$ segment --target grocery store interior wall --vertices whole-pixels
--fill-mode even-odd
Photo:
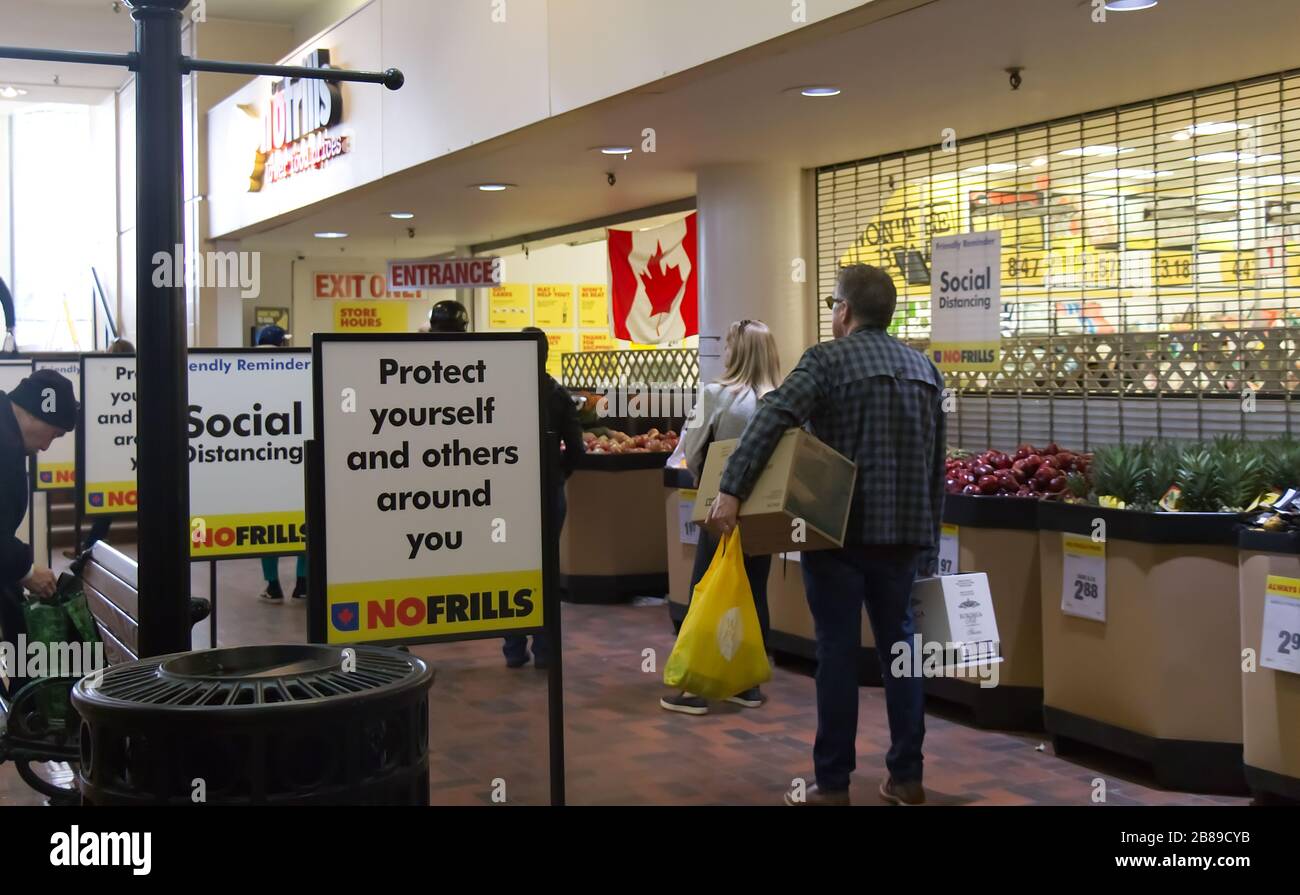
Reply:
[[[807,22],[796,21],[796,8],[786,0],[620,0],[616,5],[586,0],[491,4],[478,0],[373,0],[313,42],[332,51],[339,65],[373,70],[400,63],[408,80],[402,90],[393,93],[370,85],[342,85],[348,128],[356,136],[345,164],[329,165],[308,178],[293,178],[259,194],[247,193],[248,160],[258,143],[261,128],[239,106],[256,107],[264,101],[270,86],[262,82],[243,89],[212,110],[209,155],[212,174],[211,233],[223,237],[378,179],[779,36],[848,10],[886,0],[828,0],[807,4]],[[284,58],[293,62],[312,46],[302,45]],[[889,0],[895,4],[921,0]]]

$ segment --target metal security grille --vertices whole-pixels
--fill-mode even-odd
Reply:
[[[1190,436],[1233,430],[1252,436],[1293,430],[1293,398],[1300,383],[1300,346],[1294,334],[1300,313],[1300,71],[1292,71],[1038,124],[817,170],[818,279],[821,295],[830,295],[839,265],[861,261],[886,268],[900,289],[894,334],[922,349],[929,343],[930,246],[934,236],[980,230],[1002,231],[1003,366],[995,372],[949,374],[949,384],[960,393],[959,417],[984,419],[964,441],[1019,442],[1043,424],[1024,425],[1024,413],[993,414],[997,402],[1044,401],[1093,424],[1077,427],[1083,437]],[[1045,435],[1058,440],[1058,413],[1044,414]],[[822,307],[820,338],[830,338],[830,312]]]
[[[655,350],[565,353],[561,360],[563,384],[569,388],[600,390],[616,386],[677,386],[694,389],[699,385],[699,358],[696,349],[659,349]]]

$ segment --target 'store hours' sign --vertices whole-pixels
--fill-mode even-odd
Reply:
[[[317,335],[314,341],[317,462],[314,472],[312,531],[324,530],[323,554],[313,555],[313,574],[323,575],[324,605],[314,604],[324,614],[325,641],[337,643],[462,639],[499,631],[536,630],[543,625],[543,570],[546,492],[542,456],[539,340],[527,334],[469,336],[375,336]]]

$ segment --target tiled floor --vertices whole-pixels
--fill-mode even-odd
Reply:
[[[770,702],[756,711],[723,704],[702,718],[671,714],[659,708],[662,668],[674,641],[665,606],[564,606],[567,799],[572,804],[778,805],[795,778],[811,779],[811,744],[815,729],[813,681],[806,670],[777,668],[765,689]],[[494,795],[514,804],[543,804],[548,800],[547,675],[532,668],[506,670],[497,640],[415,648],[437,671],[431,695],[431,801],[444,805],[492,804]],[[1175,793],[1153,788],[1142,769],[1101,754],[1087,757],[1087,766],[1055,757],[1042,737],[981,731],[948,719],[941,705],[927,717],[926,784],[931,803],[942,805],[1091,804],[1095,778],[1105,778],[1108,804],[1246,804],[1248,800]],[[221,644],[303,641],[306,613],[301,606],[264,606],[255,600],[261,580],[257,561],[233,561],[219,566]],[[851,791],[855,802],[872,806],[888,740],[881,689],[861,689],[859,768]],[[40,800],[8,765],[0,766],[0,804],[38,804]],[[207,593],[208,566],[194,566],[194,594]],[[196,647],[207,646],[207,623],[196,630]],[[644,671],[646,650],[652,650],[656,671]],[[292,562],[283,560],[282,574],[292,575]]]

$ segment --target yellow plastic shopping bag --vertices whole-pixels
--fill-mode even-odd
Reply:
[[[668,686],[707,698],[724,699],[770,680],[771,672],[763,642],[757,614],[744,566],[739,528],[721,541],[705,574],[694,590],[690,606],[664,671],[664,681]]]

